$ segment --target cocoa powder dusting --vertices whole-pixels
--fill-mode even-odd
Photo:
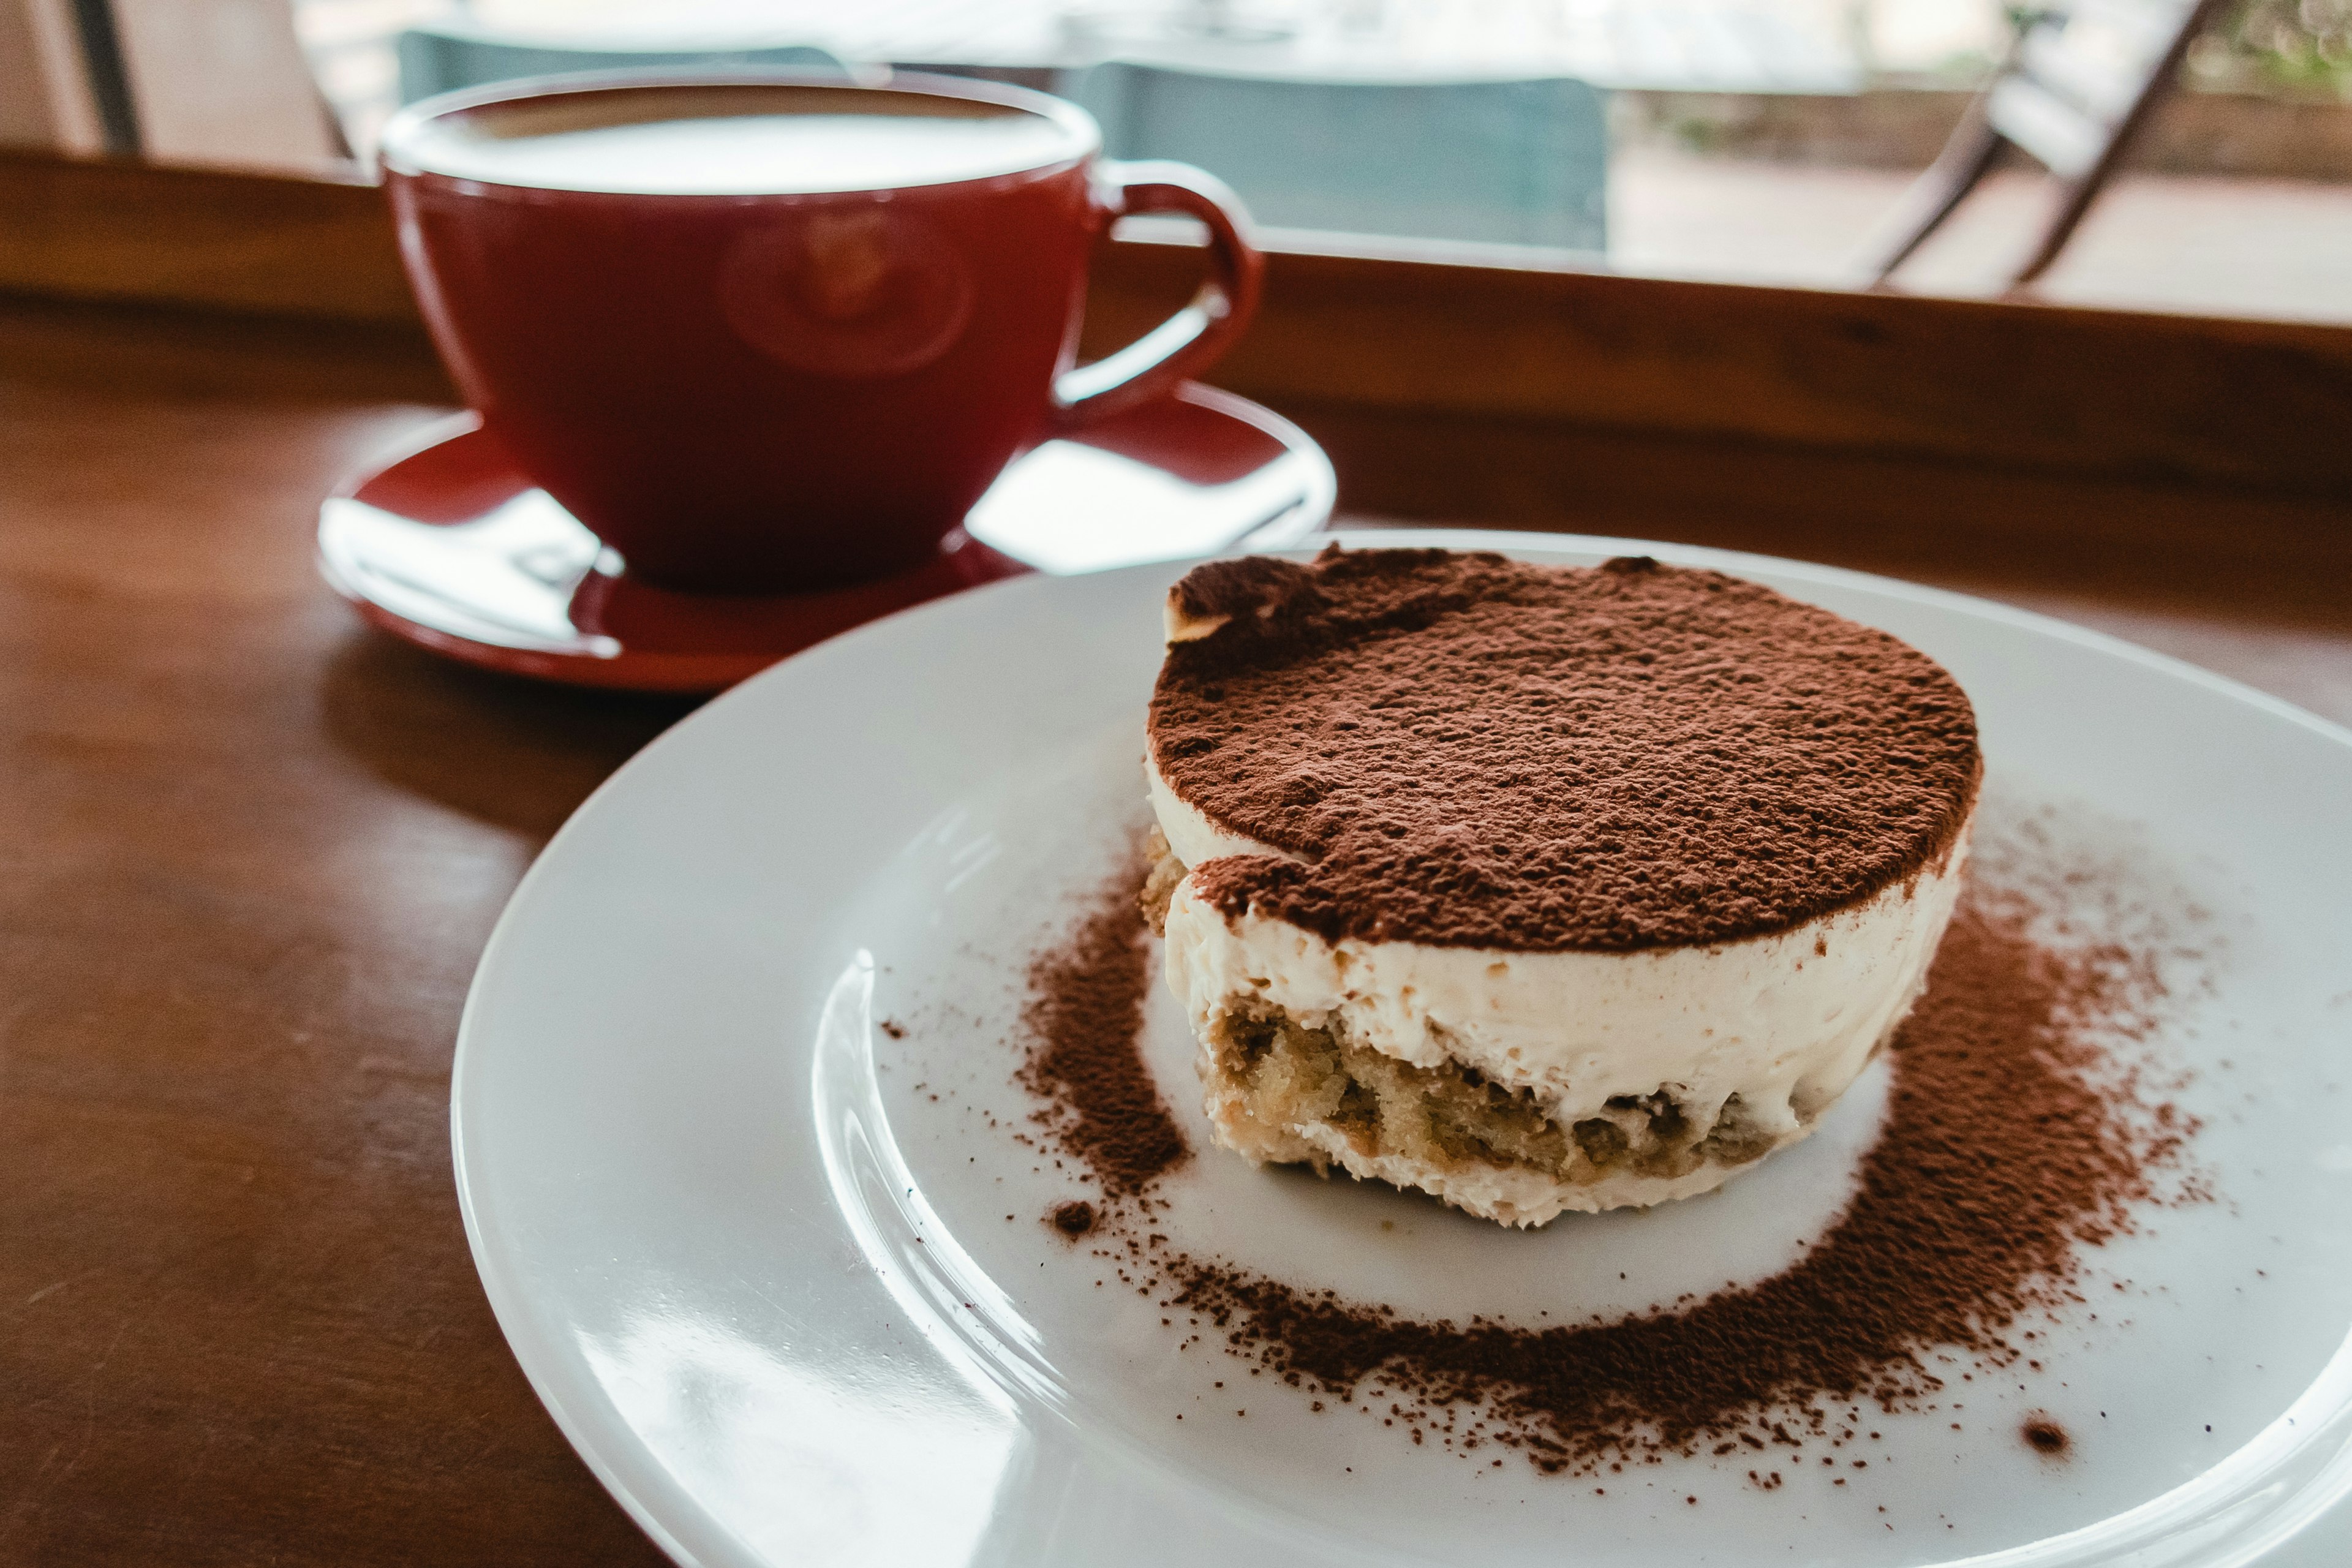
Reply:
[[[1134,1194],[1189,1158],[1189,1147],[1141,1058],[1139,1040],[1152,952],[1132,900],[1143,868],[1124,865],[1062,942],[1033,961],[1028,978],[1029,999],[1022,1018],[1027,1050],[1017,1076],[1021,1086],[1045,1102],[1035,1119],[1113,1194]]]
[[[1172,590],[1174,608],[1214,628],[1169,648],[1150,709],[1153,763],[1173,793],[1223,827],[1297,858],[1239,855],[1194,868],[1195,888],[1230,916],[1255,908],[1326,936],[1545,952],[1715,943],[1784,930],[1896,884],[1945,855],[1966,820],[1980,772],[1974,715],[1965,693],[1936,662],[1889,636],[1727,575],[1628,557],[1582,570],[1433,550],[1336,552],[1307,567],[1263,557],[1202,567]]]
[[[1402,1426],[1517,1448],[1542,1471],[1580,1473],[1660,1453],[1743,1453],[1759,1461],[1823,1434],[1824,1404],[1916,1410],[1943,1387],[1943,1356],[1999,1367],[2017,1363],[2020,1317],[2079,1303],[2080,1250],[2131,1229],[2133,1206],[2158,1197],[2152,1173],[2178,1163],[2195,1121],[2146,1097],[2139,1075],[2110,1058],[2102,1036],[2147,1026],[2158,978],[2144,956],[2116,944],[2047,945],[2035,939],[2037,910],[2025,896],[1977,886],[1964,900],[1935,962],[1927,994],[1891,1044],[1893,1080],[1883,1133],[1862,1161],[1855,1194],[1836,1226],[1792,1268],[1759,1282],[1602,1325],[1529,1328],[1489,1321],[1425,1321],[1176,1250],[1117,1202],[1171,1168],[1182,1143],[1134,1046],[1147,974],[1132,904],[1121,886],[1034,975],[1034,1081],[1085,1085],[1056,1101],[1120,1107],[1117,1113],[1066,1111],[1075,1125],[1104,1129],[1066,1138],[1114,1198],[1097,1224],[1136,1232],[1151,1257],[1162,1301],[1214,1323],[1230,1351],[1321,1402],[1397,1407]]]
[[[2072,1445],[2070,1435],[2063,1426],[2045,1415],[2037,1413],[2022,1423],[2021,1436],[2029,1447],[2047,1458],[2063,1459],[2069,1456]]]

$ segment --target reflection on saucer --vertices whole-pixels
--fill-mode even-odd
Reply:
[[[1042,444],[1015,460],[931,561],[898,577],[818,594],[733,597],[675,593],[631,579],[621,558],[514,468],[503,447],[469,415],[432,429],[419,445],[352,482],[322,505],[319,545],[321,574],[374,625],[419,646],[483,667],[587,686],[680,692],[717,691],[793,653],[879,616],[1026,569],[1065,574],[1245,548],[1270,549],[1295,543],[1328,519],[1336,490],[1328,459],[1302,432],[1254,404],[1202,386],[1184,385],[1174,395]]]
[[[1198,485],[1139,458],[1075,440],[1048,441],[1010,469],[971,512],[965,527],[975,537],[1048,574],[1069,574],[1140,563],[1214,553],[1275,520],[1328,513],[1328,494],[1318,510],[1306,505],[1329,470],[1319,451],[1296,450],[1222,485]]]
[[[576,626],[570,609],[574,592],[606,551],[600,542],[544,492],[531,488],[474,521],[447,525],[419,521],[346,496],[324,502],[320,538],[322,563],[338,587],[360,587],[373,604],[396,616],[493,646],[607,659],[622,651],[616,639]]]

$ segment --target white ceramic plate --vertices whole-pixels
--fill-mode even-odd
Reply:
[[[1738,573],[1903,637],[1949,666],[1978,704],[1993,795],[2108,840],[2206,909],[2222,956],[2209,991],[2181,997],[2162,1048],[2197,1073],[2181,1099],[2209,1123],[2196,1144],[2221,1201],[2163,1212],[2145,1233],[2100,1250],[2096,1277],[2133,1282],[2097,1322],[2066,1321],[2028,1390],[1974,1384],[1966,1431],[1937,1415],[1891,1416],[1867,1479],[1758,1492],[1729,1462],[1674,1461],[1610,1490],[1461,1461],[1353,1414],[1313,1415],[1294,1391],[1255,1384],[1212,1345],[1181,1352],[1155,1309],[1038,1223],[1073,1179],[1012,1137],[1030,1108],[1010,1081],[1024,962],[1140,819],[1138,749],[1171,566],[1003,584],[864,627],[772,669],[686,721],[624,768],[572,820],[525,879],[487,949],[464,1018],[452,1090],[457,1177],[478,1268],[518,1359],[572,1442],[644,1527],[679,1560],[701,1564],[1052,1564],[1681,1563],[2325,1564],[2352,1560],[2352,1156],[2343,1079],[2352,1025],[2352,736],[2227,681],[2066,626],[1941,592],[1789,562],[1585,538],[1378,535],[1359,543],[1451,542],[1581,564],[1633,548]],[[1706,1201],[1512,1234],[1372,1188],[1253,1171],[1212,1150],[1170,1187],[1178,1237],[1297,1279],[1445,1315],[1609,1312],[1773,1268],[1838,1205],[1885,1086],[1866,1079],[1818,1136]],[[1156,990],[1146,1053],[1202,1146],[1183,1019]],[[2053,1467],[2014,1438],[2027,1408],[2049,1408],[2079,1436],[2073,1462]]]

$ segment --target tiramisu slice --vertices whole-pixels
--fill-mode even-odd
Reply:
[[[1165,661],[1150,710],[1147,770],[1165,852],[1144,897],[1165,921],[1168,979],[1192,1016],[1215,1136],[1255,1162],[1305,1162],[1421,1190],[1507,1225],[1696,1194],[1809,1131],[1911,1007],[1956,899],[1981,766],[1971,705],[1942,668],[1896,639],[1739,579],[1633,558],[1570,570],[1438,551],[1329,552],[1309,567],[1262,557],[1200,567],[1171,591]]]

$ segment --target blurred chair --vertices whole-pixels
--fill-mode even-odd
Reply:
[[[2005,66],[1970,108],[1937,161],[1906,195],[1888,226],[1900,236],[1874,261],[1877,280],[1883,284],[1949,216],[1991,168],[2004,143],[2021,148],[2060,178],[2061,198],[2031,257],[2013,279],[2013,287],[2034,280],[2055,261],[2115,168],[2129,140],[2175,81],[2189,46],[2224,0],[2070,0],[2027,21]]]
[[[710,68],[738,66],[786,67],[847,73],[845,64],[827,50],[804,45],[733,49],[564,47],[535,42],[479,24],[451,20],[412,28],[400,35],[397,47],[402,102],[405,104],[446,91],[530,77],[628,68]]]
[[[1566,79],[1442,82],[1337,81],[1244,74],[1117,60],[1075,74],[1066,91],[1101,121],[1109,155],[1121,158],[1172,158],[1199,164],[1235,187],[1259,222],[1274,226],[1543,246],[1599,252],[1605,248],[1608,140],[1601,95],[1585,82]]]
[[[81,155],[99,153],[150,162],[278,169],[314,175],[346,163],[351,153],[313,74],[287,0],[170,0],[170,4],[136,4],[122,0],[6,0],[0,4],[0,144],[33,145]]]

